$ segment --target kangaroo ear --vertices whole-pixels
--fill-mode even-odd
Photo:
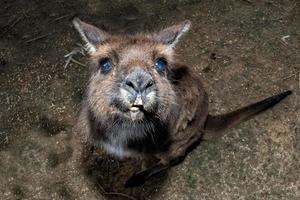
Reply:
[[[92,54],[96,52],[96,46],[106,40],[108,36],[108,33],[94,26],[81,21],[79,18],[74,18],[72,21],[74,26],[80,34],[85,43],[88,53]]]
[[[180,37],[190,29],[191,23],[189,20],[186,20],[181,23],[164,29],[157,33],[153,36],[155,41],[160,42],[167,45],[171,45],[173,47],[176,45]]]

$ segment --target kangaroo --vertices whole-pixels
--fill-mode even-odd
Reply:
[[[290,90],[229,113],[216,116],[208,114],[208,98],[203,86],[201,78],[189,67],[177,61],[175,51],[175,47],[179,40],[190,28],[191,22],[187,20],[181,23],[169,27],[155,33],[128,35],[114,35],[92,25],[86,23],[75,17],[72,22],[85,43],[86,50],[88,51],[91,71],[81,114],[82,123],[85,124],[87,141],[94,146],[103,148],[106,152],[120,158],[132,158],[143,159],[154,158],[158,160],[155,165],[132,175],[124,185],[128,187],[139,186],[152,176],[166,169],[183,161],[192,147],[198,145],[198,141],[221,137],[224,129],[231,127],[249,119],[258,114],[270,108],[292,93]]]

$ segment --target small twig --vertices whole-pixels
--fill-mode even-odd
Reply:
[[[31,39],[26,41],[26,43],[28,43],[38,40],[42,39],[48,36],[49,35],[51,34],[49,33],[47,34],[45,34]]]
[[[72,57],[73,56],[69,56],[67,60],[66,61],[66,65],[65,63],[64,68],[65,70],[70,63],[72,58]]]
[[[71,61],[81,66],[86,67],[86,65],[74,59],[73,60],[73,56],[80,53],[81,54],[84,56],[87,54],[85,54],[85,50],[84,48],[81,44],[77,43],[76,44],[78,47],[79,45],[79,48],[75,48],[74,50],[69,53],[63,56],[66,58],[67,58],[66,63],[64,66],[65,70],[66,69],[68,65],[69,65]]]
[[[22,11],[23,14],[27,19],[29,16],[27,13],[30,11],[28,10],[26,11]]]
[[[58,21],[62,19],[66,18],[70,16],[70,14],[66,14],[66,15],[61,16],[54,19],[54,21]]]
[[[12,18],[14,19],[9,19],[7,23],[2,27],[4,28],[10,26],[11,23],[12,25],[12,21],[13,23],[16,19],[16,17]]]
[[[64,56],[65,58],[68,57],[72,56],[78,53],[79,53],[85,56],[84,50],[83,47],[81,48],[77,49],[79,48],[77,48],[72,51]]]
[[[283,43],[287,45],[289,43],[285,40],[287,39],[291,36],[290,35],[286,35],[286,36],[281,37],[281,39],[283,42]]]
[[[299,73],[300,75],[300,70],[299,70],[294,73],[282,79],[285,80],[286,80],[290,78],[298,75]]]
[[[107,192],[109,193],[104,193],[104,195],[116,195],[125,197],[132,200],[137,200],[137,199],[133,197],[123,193],[113,192]]]
[[[23,16],[21,16],[17,18],[5,31],[1,33],[0,37],[2,37],[4,35],[10,30],[18,23],[25,17]]]
[[[76,60],[71,57],[71,60],[72,62],[84,67],[86,67],[88,66]]]

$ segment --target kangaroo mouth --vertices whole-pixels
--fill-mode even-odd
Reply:
[[[128,109],[132,112],[136,112],[143,111],[143,106],[141,105],[131,105],[133,106]]]
[[[145,110],[143,109],[144,105],[143,101],[140,95],[138,95],[136,99],[132,105],[129,109],[131,112],[137,112]]]
[[[138,120],[142,120],[144,116],[144,112],[143,105],[136,105],[134,104],[129,108],[130,112],[130,118],[134,121]]]

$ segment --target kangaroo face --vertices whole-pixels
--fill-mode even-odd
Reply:
[[[176,98],[171,84],[168,79],[169,62],[172,62],[172,56],[165,45],[158,44],[150,39],[131,37],[124,37],[108,40],[104,44],[99,46],[92,58],[95,69],[91,77],[88,93],[88,97],[95,109],[96,113],[103,113],[102,109],[109,110],[117,115],[134,121],[143,119],[145,114],[152,114],[161,117],[165,116],[162,112],[167,112],[172,103],[176,102]]]
[[[169,116],[176,103],[176,95],[174,91],[170,77],[172,73],[174,48],[173,48],[178,39],[190,26],[190,22],[187,21],[179,25],[168,28],[156,34],[148,35],[120,36],[111,35],[91,25],[85,23],[75,18],[74,24],[77,29],[85,41],[91,55],[90,59],[93,70],[88,87],[88,99],[91,110],[100,118],[104,119],[108,117],[125,119],[131,121],[141,121],[148,116],[154,116],[162,120],[166,120]]]

